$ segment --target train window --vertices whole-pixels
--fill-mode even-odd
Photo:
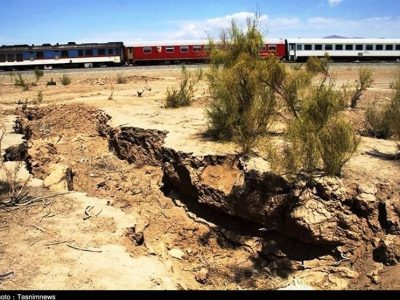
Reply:
[[[7,59],[5,59],[9,62],[16,60],[14,58],[14,54],[7,54]]]
[[[353,49],[353,45],[345,45],[345,49],[349,51],[352,51]]]
[[[376,50],[379,51],[383,50],[383,45],[379,44],[377,45],[376,46]]]
[[[201,46],[200,45],[197,45],[193,46],[193,51],[196,52],[200,52],[201,50]]]
[[[168,47],[165,47],[166,54],[167,53],[174,53],[174,47],[172,46]]]
[[[366,50],[368,51],[372,51],[373,49],[373,45],[369,44],[367,45],[366,46]]]
[[[189,52],[189,47],[187,46],[180,46],[180,51],[181,53],[185,53]]]
[[[85,52],[85,56],[93,56],[93,50],[91,49],[86,49]]]
[[[259,51],[266,51],[266,46],[264,45],[259,47]]]
[[[0,53],[0,62],[5,62],[5,59],[6,55],[2,53]]]
[[[304,47],[304,49],[309,51],[312,50],[312,45],[310,44],[305,44]]]
[[[143,47],[143,53],[146,54],[151,54],[152,50],[151,52],[151,47]]]
[[[396,50],[399,51],[400,49],[400,45],[398,43],[396,46]]]
[[[61,51],[61,57],[64,58],[68,58],[69,57],[68,52],[69,51]]]
[[[329,44],[326,44],[325,46],[325,50],[333,50],[333,45]]]
[[[98,49],[98,55],[100,56],[104,56],[105,54],[105,49]]]
[[[78,56],[81,57],[83,56],[83,50],[78,50]]]
[[[268,45],[268,51],[275,52],[277,51],[277,45]]]
[[[358,51],[362,51],[363,49],[363,45],[361,44],[357,44],[356,47],[357,52]]]
[[[322,44],[316,44],[315,47],[316,52],[317,51],[321,51],[322,49]]]
[[[297,44],[297,50],[301,51],[303,48],[302,46],[304,45],[301,44]]]
[[[43,52],[41,51],[37,51],[36,54],[36,58],[41,59],[44,57],[43,54]]]
[[[393,50],[393,45],[386,45],[386,50],[391,51]]]
[[[341,45],[335,45],[335,50],[339,51],[343,50],[343,45],[339,44]]]
[[[118,55],[120,55],[120,49],[118,48],[115,49],[115,54]]]
[[[22,53],[17,53],[16,56],[16,61],[20,62],[23,61],[23,57]]]
[[[108,49],[109,56],[110,55],[114,55],[114,49]],[[132,50],[131,48],[130,50]]]

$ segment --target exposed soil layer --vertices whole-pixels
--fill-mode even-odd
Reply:
[[[133,254],[155,254],[160,243],[165,244],[168,251],[179,257],[173,264],[186,288],[277,288],[285,285],[285,279],[296,276],[316,288],[378,288],[374,283],[379,282],[386,288],[391,288],[382,283],[386,278],[379,275],[398,262],[398,253],[394,247],[398,243],[399,223],[399,190],[391,183],[367,184],[350,180],[315,178],[311,181],[299,177],[295,184],[270,171],[262,172],[250,167],[236,155],[216,155],[196,156],[163,146],[167,131],[121,126],[113,129],[108,124],[110,117],[95,108],[79,104],[53,106],[22,111],[17,127],[29,137],[29,158],[34,176],[44,179],[52,173],[51,166],[59,164],[67,165],[73,171],[73,188],[93,196],[110,199],[110,205],[140,215],[143,220],[142,236],[135,231],[128,234],[136,242],[128,247]]]

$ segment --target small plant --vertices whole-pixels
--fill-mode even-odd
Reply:
[[[36,80],[35,82],[37,85],[37,83],[44,74],[44,71],[39,69],[38,67],[35,67],[34,71],[35,79]]]
[[[14,85],[17,86],[21,87],[23,91],[28,91],[29,89],[29,87],[22,76],[20,75],[22,74],[17,74],[19,75],[15,77],[14,81]]]
[[[41,104],[43,101],[43,94],[41,90],[40,90],[37,95],[37,96],[36,100],[38,104]]]
[[[111,91],[109,96],[108,99],[109,100],[113,100],[114,88],[114,87],[112,84],[110,90]]]
[[[47,82],[47,84],[45,85],[49,86],[56,85],[56,82],[52,80],[54,79],[52,77],[51,80]]]
[[[14,83],[15,81],[15,73],[14,72],[10,72],[9,74],[11,83]]]
[[[351,98],[351,99],[350,107],[355,109],[364,92],[372,85],[373,81],[372,75],[373,75],[372,71],[369,69],[365,68],[361,68],[359,71],[359,78],[357,84],[357,85]]]
[[[388,105],[382,108],[378,108],[374,105],[372,105],[367,108],[365,115],[365,127],[368,134],[374,137],[382,139],[386,139],[392,136],[393,132],[391,126],[391,114],[388,109]]]
[[[69,85],[71,82],[71,80],[69,76],[65,74],[63,74],[61,81],[62,85]]]
[[[127,82],[127,78],[120,74],[117,74],[117,84],[126,84]]]
[[[166,103],[166,108],[176,108],[184,106],[190,106],[194,99],[195,87],[197,83],[201,80],[202,76],[202,71],[203,70],[199,69],[196,74],[187,71],[186,67],[182,65],[181,74],[181,79],[179,84],[179,88],[174,86],[167,88]]]

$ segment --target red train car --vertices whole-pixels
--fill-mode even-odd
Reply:
[[[189,63],[198,62],[204,62],[207,58],[207,49],[208,41],[189,41],[182,43],[168,43],[164,42],[154,43],[145,43],[134,45],[125,46],[125,59],[128,64],[168,63],[191,62]],[[271,56],[275,56],[282,59],[286,57],[286,51],[285,40],[282,39],[278,40],[274,40],[270,39],[260,50],[260,56],[264,57]]]
[[[162,62],[169,63],[180,62],[184,61],[191,62],[202,62],[207,58],[206,43],[202,42],[170,43],[158,43],[135,45],[125,47],[125,53],[127,62],[136,64],[145,63],[158,63]]]

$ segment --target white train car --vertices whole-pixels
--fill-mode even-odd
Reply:
[[[326,53],[334,60],[348,60],[352,61],[357,60],[396,60],[400,59],[400,39],[375,39],[353,38],[326,38],[318,39],[296,38],[294,39],[287,39],[287,59],[290,61],[305,61],[309,57],[313,56],[318,57],[323,57]]]

